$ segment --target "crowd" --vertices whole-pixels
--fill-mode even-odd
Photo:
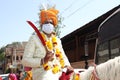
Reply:
[[[9,68],[8,68],[5,73],[6,74],[8,75],[3,76],[5,75],[0,76],[0,80],[32,80],[32,75],[31,71],[25,71],[17,70],[15,73],[13,69]]]

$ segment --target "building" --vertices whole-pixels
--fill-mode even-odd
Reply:
[[[5,51],[5,65],[4,65],[6,69],[9,68],[22,69],[23,67],[21,63],[21,61],[23,56],[25,45],[28,43],[26,42],[21,42],[23,43],[18,42],[14,42],[16,43],[9,44],[6,46]],[[4,70],[5,70],[5,69],[4,68]]]
[[[70,60],[72,66],[75,68],[86,68],[91,64],[89,63],[94,62],[94,56],[95,50],[96,40],[98,37],[98,28],[103,21],[115,11],[120,7],[120,5],[116,7],[106,13],[94,20],[83,26],[67,35],[62,38],[61,38],[63,46],[64,49],[66,54],[69,59],[69,62]]]

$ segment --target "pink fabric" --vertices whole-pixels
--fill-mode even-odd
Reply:
[[[9,76],[10,79],[13,80],[18,80],[15,74],[11,73]]]
[[[0,75],[0,80],[2,80],[2,77]]]
[[[29,67],[24,67],[24,68],[25,71],[29,71],[33,68]]]

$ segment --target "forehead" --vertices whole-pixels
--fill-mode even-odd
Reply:
[[[53,22],[51,19],[49,20],[44,21],[46,22]]]
[[[47,20],[43,23],[45,24],[49,23],[53,24],[53,21],[51,20]]]

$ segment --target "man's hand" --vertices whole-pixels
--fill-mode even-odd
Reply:
[[[65,66],[65,68],[67,68],[66,74],[70,74],[70,73],[74,72],[74,71],[73,67],[69,66]]]
[[[48,63],[47,62],[52,60],[54,56],[54,53],[50,52],[52,51],[47,51],[47,52],[44,58],[44,63]]]

